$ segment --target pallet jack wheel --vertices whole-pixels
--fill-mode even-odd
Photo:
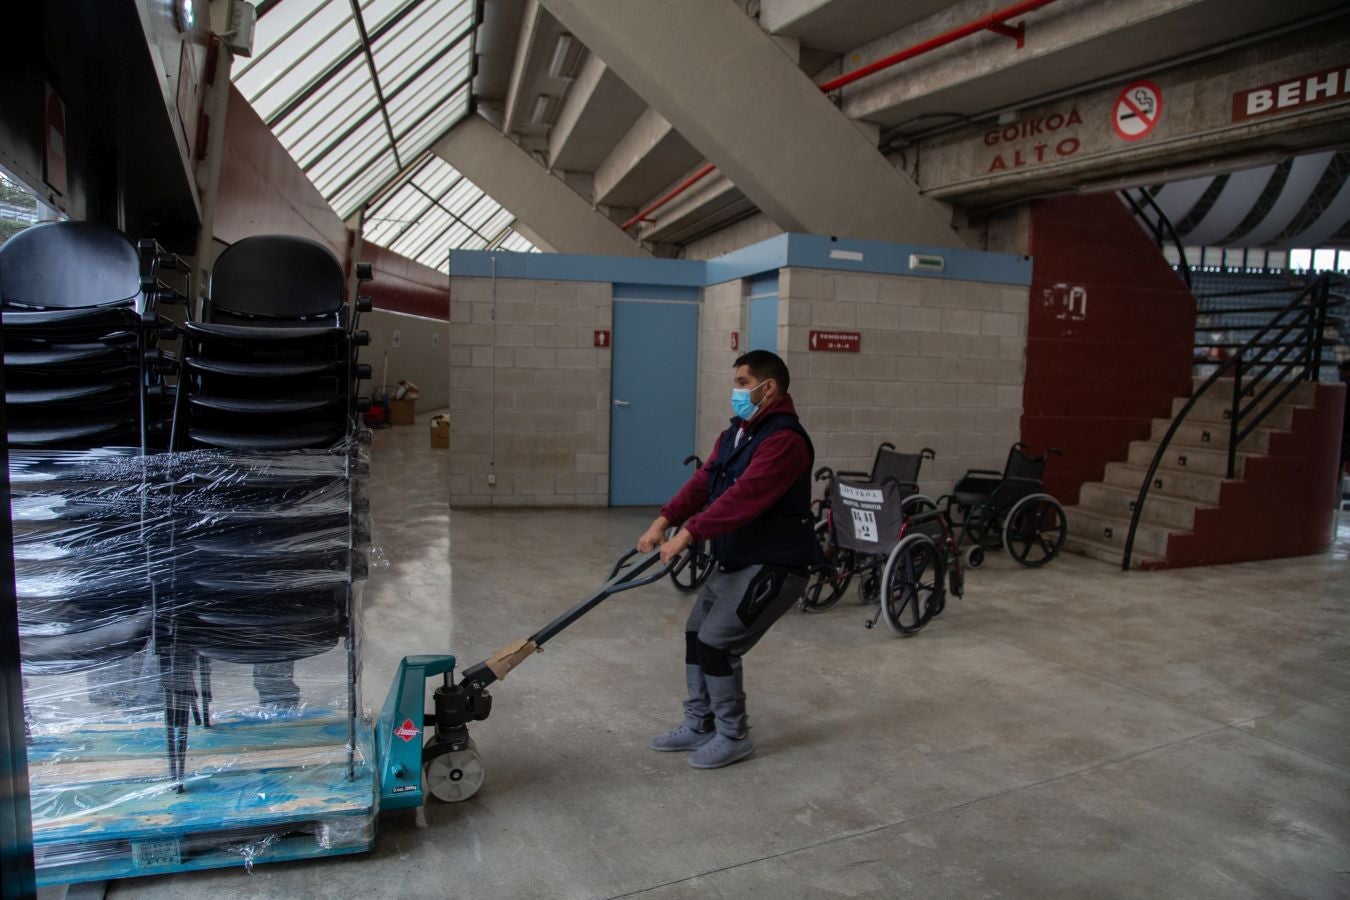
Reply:
[[[444,802],[457,802],[469,799],[477,793],[485,779],[485,768],[474,742],[471,738],[460,750],[447,749],[451,745],[439,745],[434,741],[428,744],[424,752],[423,776],[426,790],[433,796]]]

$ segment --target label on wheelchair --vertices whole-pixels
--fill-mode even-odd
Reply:
[[[852,510],[854,536],[859,540],[875,544],[878,540],[878,534],[876,518],[874,513],[868,510],[856,508]]]
[[[879,508],[884,499],[882,490],[873,488],[859,488],[840,482],[838,489],[840,497],[847,501],[852,501],[851,506],[855,503],[876,504],[875,508]]]

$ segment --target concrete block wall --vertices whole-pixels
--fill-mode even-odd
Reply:
[[[450,343],[451,507],[605,506],[608,502],[610,411],[610,349],[593,347],[594,330],[612,328],[612,286],[606,283],[452,277]],[[488,474],[495,474],[496,486],[488,486]]]
[[[924,465],[921,481],[925,493],[944,494],[968,468],[1002,468],[1009,446],[1020,438],[1029,292],[1025,287],[928,278],[866,274],[787,267],[779,273],[779,345],[792,375],[791,393],[816,446],[817,465],[869,470],[878,444],[888,440],[904,453],[932,447],[939,458]],[[861,353],[809,352],[809,331],[833,329],[861,332]]]
[[[710,452],[714,440],[728,425],[730,417],[730,396],[734,361],[744,351],[731,349],[731,332],[739,332],[743,341],[747,335],[746,318],[745,282],[739,279],[710,286],[704,289],[700,311],[700,328],[698,349],[696,451],[702,457]]]

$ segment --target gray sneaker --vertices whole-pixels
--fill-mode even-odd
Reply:
[[[736,739],[717,734],[714,738],[703,745],[689,758],[689,764],[693,767],[701,769],[712,769],[727,766],[747,758],[754,753],[755,745],[749,737]]]
[[[694,750],[707,744],[715,735],[715,731],[699,731],[692,728],[686,722],[674,730],[665,734],[653,738],[650,744],[651,749],[662,752]]]

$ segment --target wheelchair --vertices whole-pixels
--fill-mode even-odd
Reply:
[[[939,498],[938,502],[961,535],[957,545],[968,543],[964,557],[967,568],[978,569],[984,562],[986,552],[1003,547],[1019,565],[1035,568],[1049,563],[1061,550],[1067,536],[1067,519],[1063,508],[1055,498],[1043,492],[1043,475],[1049,455],[1063,456],[1061,449],[1049,448],[1042,456],[1029,456],[1027,444],[1018,442],[1011,447],[1003,471],[971,469],[957,482],[952,493]]]
[[[683,593],[693,593],[698,591],[713,571],[715,563],[705,541],[696,539],[685,552],[681,553],[672,566],[669,575],[676,588]],[[693,465],[696,472],[704,462],[696,455],[690,455],[683,460],[684,465]],[[679,529],[672,527],[667,530],[667,538],[673,537]]]
[[[829,467],[822,467],[815,472],[815,480],[828,483],[824,496],[816,502],[816,535],[824,561],[814,574],[799,604],[803,612],[822,612],[836,605],[856,575],[860,577],[860,599],[864,604],[875,603],[881,594],[883,559],[838,539],[834,507],[839,485],[860,483],[883,484],[894,482],[899,493],[898,502],[902,516],[937,509],[936,502],[920,492],[917,481],[923,461],[936,458],[933,450],[925,447],[917,454],[899,453],[893,444],[886,442],[879,446],[870,472],[846,471],[833,472]]]
[[[864,595],[873,595],[878,608],[864,626],[870,630],[882,618],[896,635],[913,635],[944,610],[948,587],[956,597],[963,593],[963,577],[955,537],[944,512],[918,493],[913,483],[903,484],[891,476],[880,482],[854,481],[834,475],[830,482],[828,518],[835,563],[843,559],[864,574]],[[803,598],[802,610],[820,611],[820,599],[833,574],[827,566],[821,570]],[[832,606],[843,591],[837,591],[829,601]]]

